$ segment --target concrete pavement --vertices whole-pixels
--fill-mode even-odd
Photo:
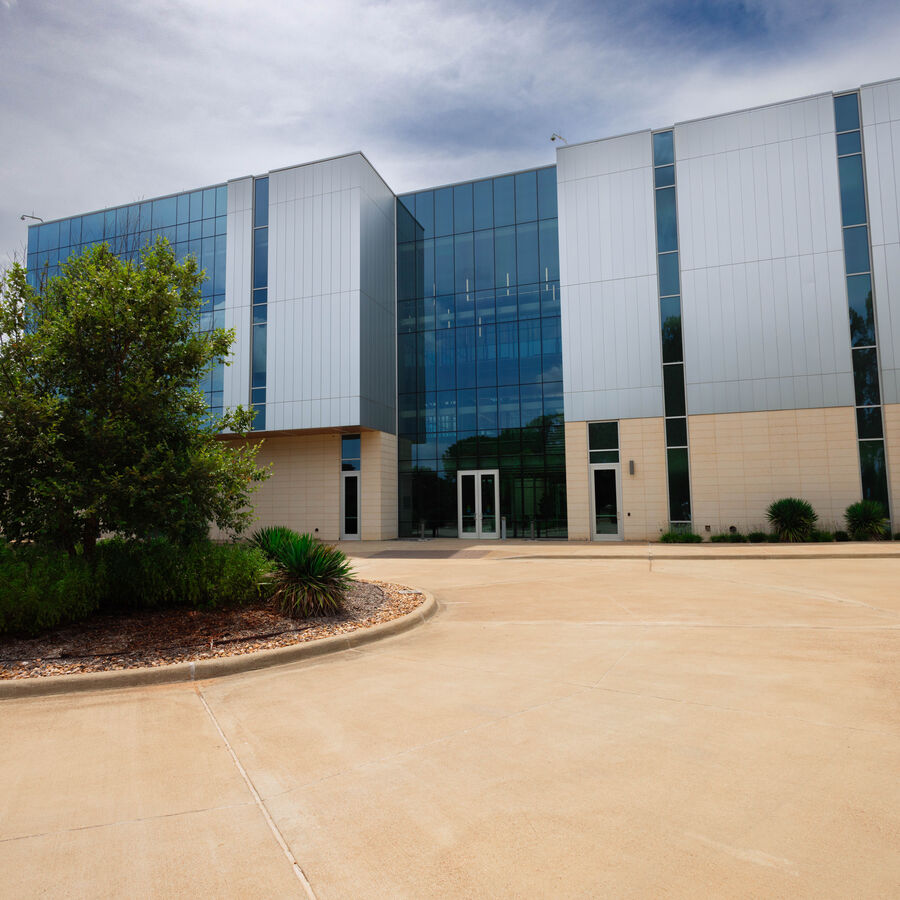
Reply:
[[[352,547],[360,574],[427,588],[441,604],[440,614],[415,631],[333,656],[201,683],[1,702],[0,896],[94,897],[207,895],[245,897],[593,897],[698,896],[887,897],[900,893],[900,558],[793,559],[704,559],[648,559],[646,544],[630,559],[608,559],[564,545],[526,544],[527,555],[507,546],[450,544],[456,558],[433,558],[396,543]],[[437,554],[444,541],[417,546]]]

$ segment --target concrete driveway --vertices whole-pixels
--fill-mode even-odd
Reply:
[[[449,545],[457,557],[439,559],[440,544],[357,546],[361,574],[429,588],[443,607],[426,625],[393,639],[317,660],[193,684],[0,702],[0,895],[7,897],[169,897],[173,896],[366,898],[483,897],[884,897],[900,895],[900,559],[648,559],[645,547],[628,560],[597,557],[559,545],[528,545],[518,554]]]

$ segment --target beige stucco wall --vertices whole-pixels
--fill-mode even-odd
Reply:
[[[620,460],[622,484],[624,535],[625,540],[656,540],[660,534],[668,529],[668,513],[664,421],[661,417],[625,419],[619,421]],[[634,476],[629,474],[629,463],[633,459],[635,466]]]
[[[888,404],[883,407],[885,434],[885,438],[889,483],[889,492],[894,532],[900,530],[900,404]]]
[[[820,528],[843,528],[843,513],[848,504],[860,499],[860,480],[854,409],[848,407],[689,416],[689,438],[694,530],[703,535],[708,524],[712,533],[724,531],[732,525],[745,532],[756,529],[768,530],[765,511],[772,500],[795,495],[810,501],[819,516]]]
[[[398,534],[398,485],[397,480],[398,464],[397,437],[380,431],[368,431],[361,434],[361,536],[363,540],[384,540],[396,538]]]
[[[590,515],[587,422],[578,422],[565,422],[566,489],[568,532],[568,540],[590,540]]]
[[[621,419],[619,423],[620,468],[624,540],[654,539],[668,527],[664,435],[663,418]],[[565,422],[568,536],[570,540],[590,540],[590,493],[587,422]],[[629,463],[633,459],[635,466],[635,475],[629,475]]]

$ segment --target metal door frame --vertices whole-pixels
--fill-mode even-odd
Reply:
[[[624,522],[622,504],[622,484],[620,463],[591,463],[589,467],[590,521],[590,532],[592,541],[622,541],[624,537]],[[617,534],[596,534],[596,524],[594,473],[597,470],[613,470],[615,474],[617,514]]]
[[[340,540],[361,540],[361,472],[358,470],[341,471],[340,508]],[[354,535],[347,535],[344,530],[345,524],[345,483],[347,479],[352,477],[357,479],[357,533]]]
[[[500,539],[499,480],[499,469],[484,469],[482,470],[457,470],[457,500],[458,522],[458,536],[463,539]],[[476,507],[476,533],[464,533],[462,525],[462,476],[476,476],[476,489],[475,493]],[[492,475],[494,479],[495,519],[495,532],[486,534],[482,532],[482,502],[481,479],[482,475]]]

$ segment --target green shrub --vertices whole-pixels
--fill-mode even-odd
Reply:
[[[748,538],[749,542],[754,543],[761,543],[766,542],[768,538],[768,534],[766,532],[758,531],[753,531],[748,534]]]
[[[767,509],[767,518],[780,540],[791,542],[803,541],[807,540],[818,518],[811,504],[802,499],[789,497],[774,501]]]
[[[663,533],[660,537],[660,542],[665,543],[695,543],[702,542],[702,536],[689,531],[682,531],[670,531]]]
[[[849,535],[846,531],[842,530],[835,530],[834,535],[835,541],[840,542],[848,542],[850,539]]]
[[[815,542],[832,542],[836,539],[834,535],[831,531],[814,529],[810,535],[810,541]]]
[[[880,502],[869,500],[862,500],[847,507],[844,516],[850,536],[855,540],[879,540],[889,536],[889,521],[886,516],[886,510]]]
[[[207,540],[184,546],[161,539],[150,541],[114,539],[98,542],[93,566],[79,553],[72,557],[53,548],[31,545],[11,547],[0,542],[0,633],[31,635],[50,628],[84,619],[97,611],[116,612],[175,607],[208,609],[254,602],[272,588],[267,582],[271,565],[260,550],[239,544],[215,544]]]
[[[285,526],[276,525],[262,527],[253,532],[249,539],[250,544],[262,551],[269,560],[275,560],[277,556],[277,548],[287,540],[294,540],[299,537],[297,532]]]
[[[710,542],[715,543],[723,543],[728,541],[729,535],[722,533],[717,533],[710,536]]]
[[[295,617],[305,617],[334,614],[341,610],[346,591],[354,580],[352,569],[346,555],[337,548],[321,542],[309,534],[302,534],[276,545],[276,564],[274,597],[278,599],[284,612]]]
[[[766,535],[766,541],[769,543],[779,543],[781,539],[780,538],[779,534],[775,533],[770,533]]]
[[[748,537],[737,531],[735,532],[728,532],[712,535],[710,539],[711,542],[722,543],[742,543],[747,542]]]
[[[73,557],[31,545],[13,547],[0,540],[0,632],[31,636],[47,629],[86,618],[98,608],[97,584],[90,567],[81,556]]]

